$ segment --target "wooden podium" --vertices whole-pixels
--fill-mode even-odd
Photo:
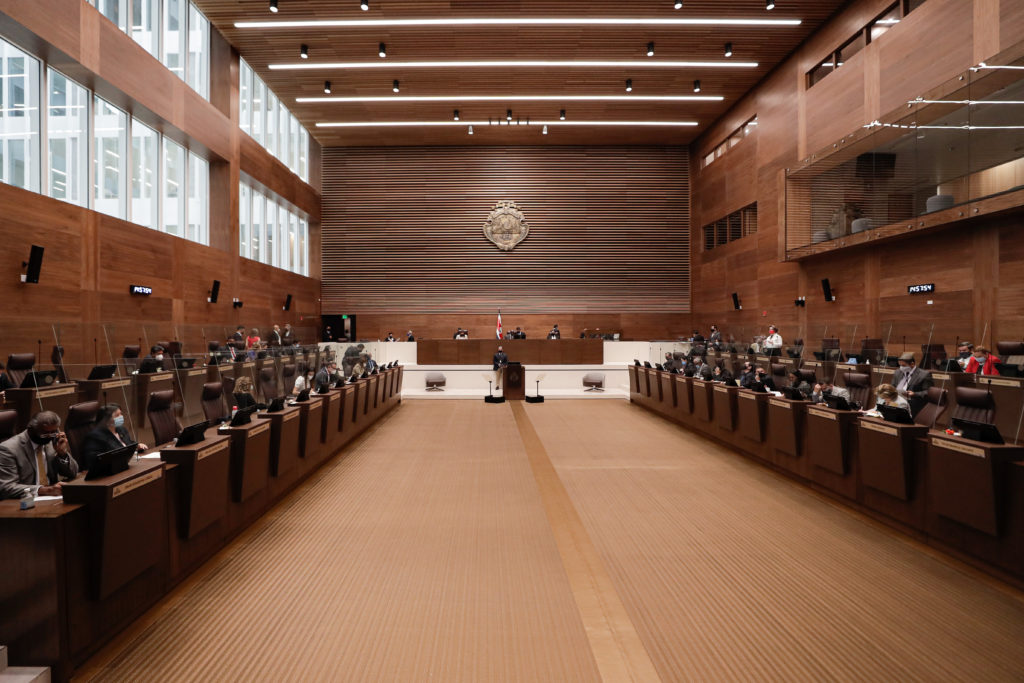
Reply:
[[[503,394],[506,399],[511,400],[525,400],[525,369],[520,362],[509,362],[505,368],[504,377],[504,385]]]

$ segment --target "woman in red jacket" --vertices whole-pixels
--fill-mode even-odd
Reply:
[[[979,346],[974,348],[973,355],[968,361],[964,369],[964,373],[970,373],[986,375],[998,375],[999,373],[994,364],[1001,362],[999,358],[991,354],[987,348]]]

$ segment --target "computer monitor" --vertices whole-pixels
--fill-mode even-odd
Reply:
[[[127,470],[130,459],[137,451],[137,444],[132,444],[99,454],[86,474],[85,479],[90,480],[111,476]]]
[[[197,359],[195,358],[179,358],[175,360],[175,366],[180,369],[190,369],[194,367]]]
[[[309,400],[310,393],[310,389],[305,389],[298,394],[295,399],[295,402],[304,402]]]
[[[353,373],[348,379],[349,384],[350,383],[355,383],[359,378],[357,374]]]
[[[368,372],[364,371],[360,376],[359,379],[367,379],[369,376]]]
[[[958,359],[946,359],[944,366],[944,371],[949,372],[963,372],[963,369],[960,364]],[[997,370],[999,368],[1000,374],[1004,374],[999,366],[1003,364],[997,364]]]
[[[641,363],[638,359],[634,359],[634,364],[639,367],[643,365]]]
[[[909,412],[904,408],[895,406],[891,406],[883,404],[877,404],[876,408],[885,421],[901,424],[913,424],[913,420]]]
[[[1007,363],[995,363],[996,369],[1001,376],[1010,377],[1018,377],[1022,376],[1020,366]]]
[[[652,366],[650,362],[649,361],[645,361],[643,365],[644,365],[645,368],[652,368]]]
[[[234,415],[230,420],[230,426],[237,427],[245,425],[250,423],[252,414],[256,411],[257,407],[256,404],[248,407],[238,409]]]
[[[1004,444],[1004,441],[995,425],[988,423],[983,423],[954,417],[951,421],[951,425],[961,433],[963,437],[977,441],[995,444]]]
[[[844,397],[830,394],[823,394],[822,398],[829,407],[838,410],[848,411],[854,409]]]
[[[664,371],[665,368],[664,368],[663,364],[659,363],[656,363],[655,365],[657,370],[662,371]]]
[[[285,403],[284,402],[284,398],[279,397],[272,399],[267,409],[267,413],[279,412],[283,411]]]
[[[795,387],[781,387],[779,390],[787,400],[800,401],[806,400],[800,390]]]
[[[768,390],[764,383],[759,381],[756,381],[750,384],[750,390],[759,393],[767,393]]]
[[[335,388],[340,388],[344,386],[346,382],[346,377],[340,376],[334,380],[332,386]]]
[[[178,447],[192,445],[200,442],[205,439],[205,432],[210,426],[209,422],[205,420],[185,427],[178,436],[175,445]]]
[[[92,368],[86,380],[104,380],[112,378],[116,372],[117,366],[113,364],[108,365],[97,365]]]
[[[56,370],[45,370],[43,371],[37,370],[26,373],[19,387],[24,389],[29,388],[47,387],[55,383],[58,373]]]
[[[139,374],[151,374],[163,370],[162,361],[151,358],[144,358],[140,364],[138,370]]]

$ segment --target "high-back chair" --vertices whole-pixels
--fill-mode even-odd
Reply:
[[[174,413],[172,403],[175,392],[171,389],[151,393],[147,407],[147,414],[156,444],[165,444],[176,438],[183,428]]]
[[[233,377],[226,375],[221,375],[222,391],[222,395],[227,413],[230,414],[231,409],[235,404],[234,393],[234,389],[236,381]]]
[[[141,349],[140,345],[128,345],[124,347],[122,354],[122,362],[126,371],[131,372],[138,368],[140,361],[140,357]]]
[[[205,419],[211,422],[216,422],[225,419],[228,415],[225,408],[223,392],[223,382],[214,382],[204,383],[202,392],[201,401]]]
[[[779,363],[771,363],[769,367],[769,373],[776,387],[779,388],[786,386],[790,386],[790,382],[788,376],[788,368],[786,365]]]
[[[999,369],[1001,374],[1015,374],[1019,377],[1024,369],[1024,342],[1016,341],[1002,341],[997,343],[997,355],[1001,361],[1000,365],[1005,366]]]
[[[273,367],[260,369],[260,389],[265,401],[269,402],[275,398],[278,398],[279,394],[275,373]]]
[[[32,371],[35,361],[35,353],[17,353],[9,355],[8,359],[6,372],[9,379],[15,387],[19,387],[28,373]]]
[[[74,457],[80,468],[84,466],[84,455],[82,451],[82,446],[88,433],[94,428],[96,419],[100,406],[99,401],[89,401],[69,406],[64,428],[72,456]]]
[[[993,423],[995,412],[995,406],[992,395],[988,390],[965,386],[955,388],[957,406],[951,418],[968,420],[975,422],[989,424]]]
[[[282,386],[281,388],[283,393],[290,393],[295,384],[297,368],[296,364],[286,364],[282,366]]]
[[[0,410],[0,441],[8,439],[15,435],[17,426],[17,410]]]
[[[870,375],[866,373],[846,372],[843,376],[844,383],[850,394],[852,400],[862,406],[870,407],[872,391],[870,383]]]
[[[817,381],[815,371],[811,369],[797,369],[796,372],[797,376],[801,381],[805,381],[813,388]]]
[[[948,391],[943,388],[933,386],[928,389],[926,393],[926,402],[914,417],[915,424],[926,426],[930,428],[934,427],[942,413],[945,411],[947,405]]]

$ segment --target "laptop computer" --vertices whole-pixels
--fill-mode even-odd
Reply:
[[[831,394],[823,394],[822,397],[825,403],[831,408],[838,410],[848,411],[854,409],[844,397],[840,396],[835,396]]]
[[[909,412],[904,408],[882,404],[877,404],[875,407],[882,416],[885,421],[901,424],[914,424],[913,420]]]
[[[310,393],[310,389],[305,389],[298,394],[295,399],[295,402],[304,402],[309,400]]]
[[[32,388],[47,387],[53,385],[56,381],[58,373],[56,370],[29,371],[23,379],[19,388]]]
[[[655,365],[657,370],[662,371],[664,371],[664,367],[663,364],[660,363],[656,363]]]
[[[178,436],[175,443],[177,447],[192,445],[200,442],[205,439],[205,433],[210,425],[206,420],[185,427]]]
[[[158,372],[163,369],[162,361],[157,360],[154,358],[144,358],[138,368],[138,373],[143,374],[150,374]]]
[[[85,476],[85,480],[91,480],[111,476],[129,469],[128,463],[137,450],[137,444],[132,444],[99,454]]]
[[[1004,444],[1005,442],[995,425],[987,423],[982,423],[959,418],[953,418],[950,423],[955,429],[959,430],[964,438],[987,443],[998,444]]]
[[[97,365],[92,368],[86,380],[106,380],[112,378],[116,372],[117,366],[113,364],[108,365]]]
[[[180,369],[190,369],[194,367],[197,359],[195,358],[178,358],[175,362],[176,366]]]
[[[947,372],[963,372],[963,369],[957,359],[946,359],[945,364],[943,370]]]

